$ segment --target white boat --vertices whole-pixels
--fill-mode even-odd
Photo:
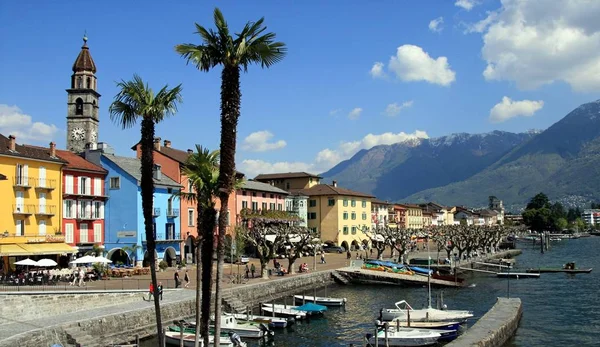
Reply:
[[[518,278],[539,278],[541,274],[537,273],[532,273],[512,272],[500,272],[496,274],[498,278],[499,277],[505,278],[507,277],[520,279]]]
[[[226,313],[221,316],[221,330],[225,332],[233,331],[243,338],[247,338],[258,339],[262,338],[268,335],[272,335],[272,331],[269,330],[268,326],[265,325],[261,327],[261,323],[247,322],[238,322],[236,318],[232,315]],[[212,323],[209,327],[210,329],[214,329],[214,325]],[[195,326],[195,322],[190,322],[190,326]],[[212,322],[214,323],[214,317],[211,317]]]
[[[317,297],[312,296],[300,295],[293,295],[295,301],[299,303],[314,303],[325,306],[344,306],[347,300],[346,298],[339,298],[321,297],[317,296]]]
[[[289,306],[274,304],[262,304],[261,307],[261,311],[268,314],[273,314],[279,317],[289,317],[297,319],[305,319],[308,313],[294,309],[298,306]]]
[[[180,332],[167,331],[165,334],[165,340],[167,345],[180,346],[181,336]],[[184,347],[195,347],[195,335],[193,334],[184,333],[183,336]],[[228,337],[221,337],[220,340],[219,347],[235,347]],[[214,336],[209,336],[209,346],[214,347]],[[198,346],[203,347],[203,343],[201,339]],[[247,347],[246,343],[242,342],[242,347]]]
[[[383,329],[378,331],[377,336],[379,345],[396,346],[429,346],[435,344],[439,340],[442,335],[439,331],[428,329],[398,328],[389,328],[387,331],[387,343],[386,340],[386,331]],[[369,342],[374,344],[375,338],[374,336],[369,339]]]
[[[292,323],[293,323],[293,319],[289,319],[277,317],[261,316],[257,315],[245,314],[241,314],[235,313],[237,314],[231,314],[239,321],[253,322],[266,324],[272,328],[285,328]]]
[[[445,321],[463,321],[469,318],[473,317],[473,313],[465,310],[441,310],[430,307],[422,309],[414,309],[404,300],[395,303],[396,308],[392,309],[386,309],[382,310],[380,320],[387,321],[398,320],[407,322],[409,317],[411,322],[413,321],[417,322],[430,321],[442,322]]]

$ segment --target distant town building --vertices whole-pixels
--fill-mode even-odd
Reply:
[[[497,217],[496,215],[497,221],[498,222],[494,224],[499,224],[503,225],[504,223],[505,210],[503,206],[503,201],[494,196],[489,196],[489,203],[488,208],[491,210],[498,212]]]
[[[253,179],[256,181],[270,184],[276,187],[288,191],[292,191],[302,189],[307,189],[319,184],[322,177],[312,174],[304,172],[291,172],[287,173],[260,174]]]
[[[600,225],[600,209],[584,209],[582,213],[581,217],[586,224],[587,225]]]

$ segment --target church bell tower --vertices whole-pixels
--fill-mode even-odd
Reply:
[[[100,95],[97,91],[96,67],[87,45],[87,37],[83,36],[84,43],[78,56],[73,64],[70,88],[66,90],[68,94],[67,109],[67,149],[76,153],[80,153],[84,151],[88,143],[96,143],[98,139],[98,135],[99,121],[98,117],[99,101]]]

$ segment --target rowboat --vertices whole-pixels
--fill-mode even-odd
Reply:
[[[180,346],[181,336],[181,332],[167,331],[165,334],[165,340],[166,344],[176,346]],[[183,343],[184,347],[195,347],[195,335],[191,334],[183,333]],[[224,337],[220,339],[219,347],[234,347],[234,345],[229,338]],[[214,347],[214,337],[210,335],[209,340],[209,346]],[[204,347],[201,339],[198,346]],[[242,342],[242,347],[247,347],[246,343]]]
[[[520,279],[521,278],[539,278],[541,274],[537,273],[532,273],[524,272],[526,273],[520,272],[498,272],[500,273],[496,273],[497,277],[507,278],[507,277]]]
[[[438,322],[463,321],[469,318],[473,317],[473,313],[465,310],[441,310],[430,307],[422,309],[414,309],[404,300],[395,303],[396,308],[392,309],[383,309],[380,313],[380,320],[387,321],[397,320],[404,321],[408,321],[409,317],[411,322],[424,322],[431,321]]]
[[[237,314],[232,314],[237,320],[243,322],[243,321],[267,324],[271,328],[285,328],[289,325],[294,324],[294,319],[290,318],[286,319],[287,318],[272,317],[255,315],[245,314],[239,314],[235,313]]]
[[[299,303],[306,303],[310,302],[325,306],[343,306],[347,302],[346,298],[339,298],[321,297],[317,296],[317,297],[312,296],[298,295],[293,295],[295,301]]]
[[[377,331],[377,338],[380,344],[390,346],[429,346],[435,344],[441,338],[442,334],[438,331],[427,329],[401,328],[390,328],[386,330],[384,329]],[[370,343],[374,344],[375,338],[373,335],[369,340]],[[387,336],[387,342],[386,339],[386,334]]]

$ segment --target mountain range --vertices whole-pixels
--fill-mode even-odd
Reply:
[[[536,193],[544,191],[553,201],[559,201],[568,206],[582,206],[592,201],[600,201],[600,99],[580,106],[546,130],[517,133],[498,131],[482,134],[459,133],[437,138],[413,140],[362,150],[321,175],[325,181],[336,180],[340,186],[372,194],[383,200],[415,203],[433,201],[447,205],[485,206],[490,195],[496,196],[502,200],[509,211],[518,210]]]

